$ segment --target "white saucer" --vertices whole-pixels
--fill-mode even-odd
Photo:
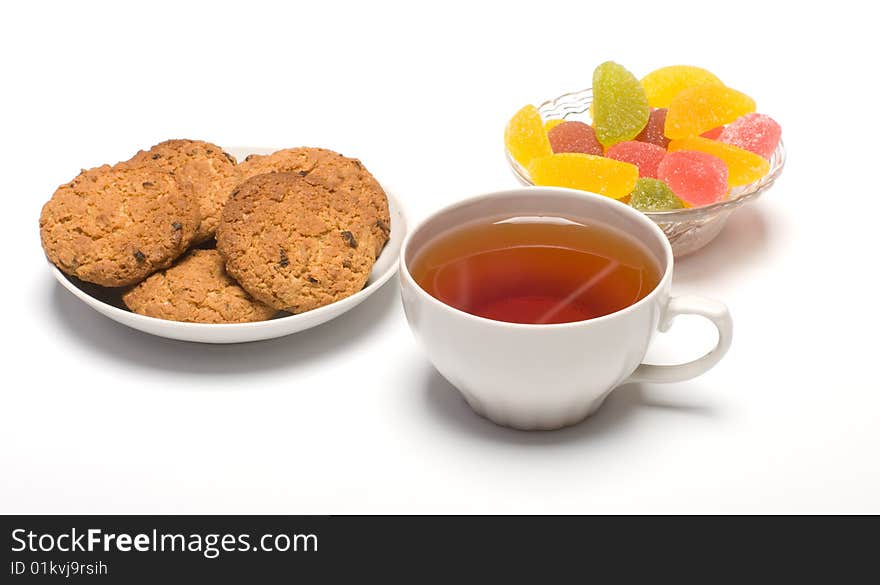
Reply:
[[[386,190],[388,197],[391,225],[390,239],[377,260],[364,289],[351,296],[320,308],[296,315],[289,315],[266,321],[240,324],[207,324],[176,322],[139,315],[131,312],[122,304],[118,290],[101,287],[67,276],[50,263],[52,272],[61,285],[91,308],[121,324],[157,336],[178,340],[207,343],[241,343],[276,338],[299,332],[324,323],[346,312],[362,302],[374,293],[396,273],[401,245],[408,229],[405,214],[397,198]],[[278,149],[254,148],[231,148],[227,150],[240,161],[248,154],[266,154]]]

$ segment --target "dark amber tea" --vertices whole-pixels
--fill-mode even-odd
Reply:
[[[639,301],[657,286],[661,275],[657,263],[646,249],[632,237],[611,228],[554,217],[517,217],[508,219],[470,224],[443,234],[427,245],[412,262],[411,273],[421,287],[442,302],[469,313],[491,319],[516,323],[537,324],[563,323],[591,319],[615,312]]]

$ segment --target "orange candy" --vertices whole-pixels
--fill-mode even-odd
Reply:
[[[597,193],[616,199],[626,197],[634,188],[639,177],[639,170],[635,165],[599,156],[577,153],[562,153],[534,159],[528,168],[531,178],[535,185],[566,187]]]
[[[683,90],[674,97],[668,107],[665,125],[665,134],[670,140],[694,137],[735,120],[741,116],[755,111],[756,105],[753,99],[743,93],[724,86],[710,84],[693,87]]]
[[[769,172],[769,162],[759,155],[737,147],[702,137],[695,137],[671,141],[668,148],[670,152],[686,150],[703,152],[714,156],[722,160],[728,168],[728,185],[734,187],[748,184],[760,179]]]

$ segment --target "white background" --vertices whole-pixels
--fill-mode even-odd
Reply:
[[[357,2],[211,3],[5,3],[0,18],[2,133],[3,368],[0,395],[0,513],[725,512],[880,512],[880,385],[878,381],[878,126],[876,21],[854,3],[685,3],[581,2],[403,3]],[[589,86],[594,65],[612,58],[640,75],[662,65],[699,64],[757,99],[759,109],[781,121],[790,158],[781,180],[765,197],[738,212],[712,246],[676,265],[674,293],[702,293],[728,302],[737,328],[731,353],[715,370],[694,381],[667,386],[631,385],[619,389],[593,419],[565,431],[529,434],[503,429],[477,417],[429,365],[406,327],[395,282],[344,317],[309,332],[269,342],[221,347],[172,342],[125,329],[80,304],[52,280],[39,245],[37,220],[42,203],[81,168],[127,158],[137,149],[171,137],[201,138],[228,146],[325,146],[359,158],[404,200],[413,221],[464,196],[517,185],[502,155],[502,128],[519,106]],[[650,355],[670,359],[694,357],[714,342],[705,323],[680,318],[670,334],[659,337]]]

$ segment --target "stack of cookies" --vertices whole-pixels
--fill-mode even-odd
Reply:
[[[251,155],[240,163],[213,143],[191,140],[170,140],[138,153],[128,161],[83,171],[72,181],[59,187],[43,208],[40,219],[41,240],[47,257],[66,274],[104,287],[121,287],[123,303],[136,313],[157,318],[200,323],[241,323],[270,319],[280,312],[299,313],[333,303],[362,289],[391,232],[387,197],[379,184],[359,161],[320,148],[293,148],[266,155]]]

